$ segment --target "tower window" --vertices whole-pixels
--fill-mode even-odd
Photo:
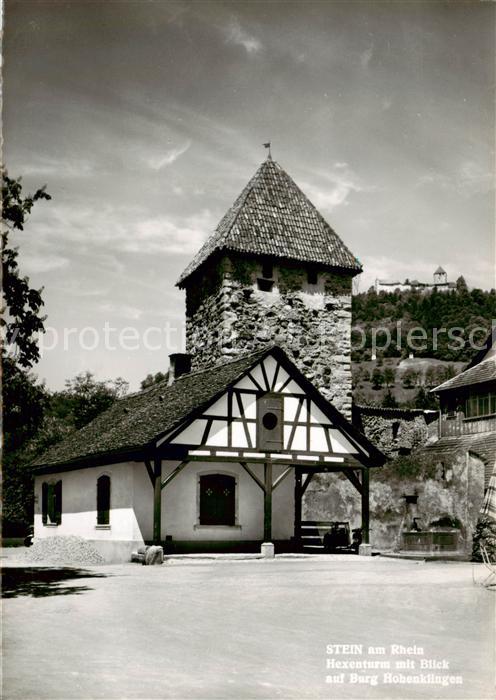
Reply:
[[[269,292],[271,292],[273,288],[274,283],[273,280],[271,280],[263,278],[258,278],[257,281],[257,286],[260,291]]]
[[[272,278],[273,276],[273,265],[270,263],[263,263],[262,268],[262,277],[267,279],[268,278]]]
[[[316,270],[311,269],[307,271],[307,278],[308,284],[314,285],[317,284],[318,280],[318,276]]]

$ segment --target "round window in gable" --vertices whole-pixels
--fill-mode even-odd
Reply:
[[[272,412],[268,412],[262,417],[262,422],[265,429],[270,430],[274,430],[278,423],[278,417]]]

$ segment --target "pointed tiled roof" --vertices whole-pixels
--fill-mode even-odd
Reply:
[[[440,266],[436,269],[434,274],[446,274],[445,270]]]
[[[328,267],[345,269],[357,274],[363,267],[291,178],[278,163],[268,158],[260,167],[220,222],[215,230],[182,274],[177,285],[183,287],[185,280],[213,254],[222,251],[230,251],[263,255],[319,264]]]

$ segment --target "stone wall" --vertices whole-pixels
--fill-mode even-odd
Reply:
[[[407,418],[399,416],[397,418],[380,415],[373,415],[361,414],[361,427],[364,433],[374,445],[390,458],[400,453],[406,453],[414,450],[424,445],[429,437],[429,428],[423,415],[417,415]]]
[[[262,348],[269,343],[275,343],[283,347],[306,377],[347,417],[351,417],[352,390],[350,352],[351,334],[351,274],[335,274],[317,269],[317,284],[308,284],[306,267],[289,264],[273,266],[273,290],[269,292],[257,290],[257,280],[262,274],[262,264],[255,259],[225,257],[209,269],[203,276],[190,282],[186,291],[186,351],[192,355],[193,369],[211,365],[247,352]]]
[[[460,452],[442,467],[434,462],[419,457],[418,468],[411,470],[408,474],[401,471],[399,464],[395,459],[384,467],[370,470],[370,541],[375,548],[386,550],[399,550],[402,530],[411,528],[414,516],[418,518],[422,529],[427,529],[432,522],[447,516],[458,521],[461,526],[461,545],[467,554],[471,552],[472,542],[484,493],[484,463],[468,453]],[[359,493],[343,475],[315,475],[305,494],[303,505],[303,520],[349,520],[351,528],[361,527],[361,503]],[[407,504],[405,495],[417,495],[417,504]],[[409,458],[410,465],[415,464],[415,455]]]

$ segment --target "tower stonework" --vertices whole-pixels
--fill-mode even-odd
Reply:
[[[181,277],[177,285],[186,289],[186,351],[191,355],[193,369],[211,366],[273,343],[284,348],[305,376],[347,417],[351,417],[352,390],[351,373],[351,308],[352,278],[362,270],[360,264],[292,180],[277,163],[269,159],[262,165]]]

